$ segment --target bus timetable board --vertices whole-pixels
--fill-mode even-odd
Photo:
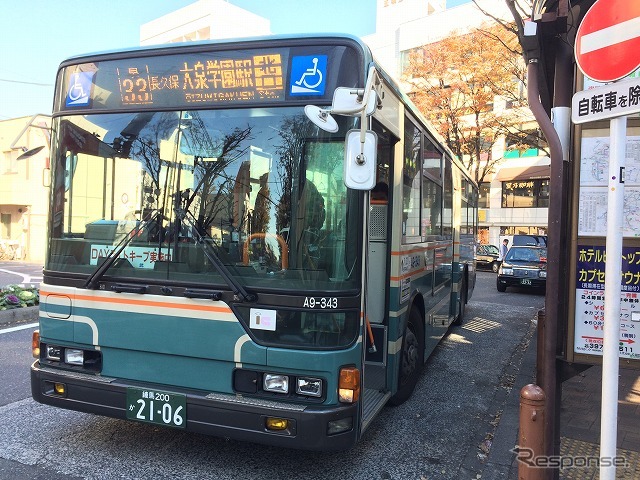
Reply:
[[[352,68],[350,78],[345,78],[347,70],[339,68],[344,63],[360,64],[354,50],[339,46],[318,46],[318,47],[215,51],[199,50],[191,52],[131,58],[108,59],[67,66],[62,69],[62,89],[58,93],[55,111],[150,109],[174,109],[182,107],[197,108],[234,104],[243,106],[268,104],[299,99],[307,101],[329,100],[335,85],[357,86],[357,79],[362,77]]]
[[[601,122],[595,121],[582,124],[573,144],[579,160],[574,163],[575,200],[577,205],[573,222],[576,231],[572,281],[574,300],[569,328],[571,333],[568,339],[568,358],[572,361],[591,363],[601,363],[603,354],[605,311],[604,301],[607,223],[607,201],[609,176],[610,134],[608,126]],[[626,134],[624,184],[624,214],[621,234],[623,238],[621,265],[622,271],[620,282],[619,358],[627,362],[640,360],[638,341],[640,337],[640,141],[640,130],[637,116],[629,116]],[[592,91],[599,84],[586,77],[582,77],[583,91]],[[639,93],[628,91],[635,98]],[[636,71],[631,77],[637,77],[640,71]]]

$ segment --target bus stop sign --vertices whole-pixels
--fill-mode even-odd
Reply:
[[[580,70],[588,77],[599,82],[612,82],[628,75],[640,66],[640,2],[625,0],[597,0],[585,15],[577,30],[575,45],[575,57]]]

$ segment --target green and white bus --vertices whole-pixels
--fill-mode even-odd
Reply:
[[[33,337],[32,394],[37,402],[74,410],[276,446],[316,450],[345,450],[355,444],[385,404],[402,402],[410,396],[427,359],[452,323],[461,322],[475,283],[474,242],[477,225],[477,187],[412,104],[374,60],[368,47],[349,35],[270,38],[162,46],[75,57],[61,63],[56,84],[52,129],[50,217],[47,254],[40,296],[39,329]]]

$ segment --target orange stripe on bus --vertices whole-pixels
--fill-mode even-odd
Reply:
[[[424,268],[422,269],[416,270],[409,272],[397,277],[395,276],[390,276],[390,281],[401,281],[401,280],[419,275],[423,273],[430,273],[434,271],[435,270],[431,269]]]
[[[155,307],[170,308],[182,310],[190,310],[225,313],[231,313],[231,309],[223,307],[210,306],[204,305],[191,305],[175,304],[146,300],[140,300],[116,298],[100,297],[86,295],[70,294],[63,294],[45,291],[41,291],[40,294],[49,295],[67,296],[75,300],[83,300],[97,302],[101,302],[117,304],[132,305]]]

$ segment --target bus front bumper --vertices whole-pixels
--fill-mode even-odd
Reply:
[[[262,399],[249,398],[228,394],[210,394],[160,385],[141,383],[44,367],[36,360],[31,367],[31,387],[33,399],[40,403],[67,409],[122,419],[127,419],[127,392],[129,388],[169,390],[186,396],[186,420],[183,430],[227,438],[289,448],[322,451],[346,450],[357,442],[358,408],[357,404],[333,407],[309,406]],[[274,431],[266,428],[266,418],[283,418],[289,420],[290,427],[283,431]],[[347,423],[351,418],[351,430],[329,435],[329,426],[332,422]],[[56,393],[55,384],[64,384],[64,394]]]

